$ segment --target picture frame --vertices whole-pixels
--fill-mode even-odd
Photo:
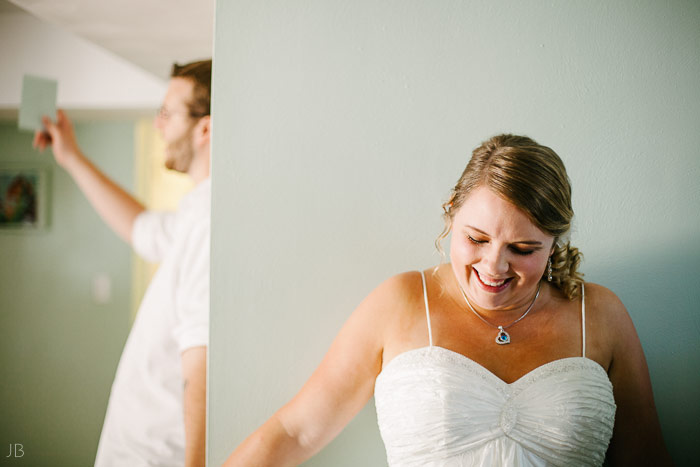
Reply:
[[[49,173],[48,169],[42,167],[22,166],[9,166],[1,165],[0,170],[0,232],[33,232],[43,231],[48,225],[47,219],[48,209],[47,189]]]

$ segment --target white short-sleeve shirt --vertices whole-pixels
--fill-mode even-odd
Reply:
[[[144,212],[137,217],[132,232],[132,243],[137,253],[150,261],[161,263],[145,294],[123,351],[112,388],[95,464],[100,467],[143,466],[176,466],[184,464],[184,449],[183,380],[181,372],[181,353],[189,347],[208,346],[210,228],[210,180],[206,179],[182,199],[176,212]]]

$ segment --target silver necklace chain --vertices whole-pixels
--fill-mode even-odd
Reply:
[[[471,311],[486,324],[499,330],[495,340],[498,345],[510,344],[510,335],[504,330],[512,326],[524,318],[532,309],[540,293],[541,281],[539,284],[535,296],[526,311],[518,318],[514,321],[504,326],[494,325],[488,321],[476,311],[469,301],[465,292],[458,281],[458,286],[466,303]]]

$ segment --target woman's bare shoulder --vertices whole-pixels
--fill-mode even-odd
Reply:
[[[420,271],[408,271],[389,277],[373,290],[360,306],[358,310],[366,322],[370,322],[377,332],[382,332],[384,342],[394,342],[407,334],[411,334],[416,325],[420,325],[425,319],[423,287],[423,283]],[[426,280],[430,280],[427,272],[425,272]]]
[[[585,282],[585,291],[586,309],[595,313],[597,317],[606,321],[617,320],[628,316],[627,311],[624,305],[617,295],[609,289],[601,285],[595,283]]]
[[[638,336],[632,320],[625,306],[618,296],[611,290],[601,285],[593,283],[585,283],[586,317],[587,325],[592,333],[591,338],[596,340],[598,348],[607,350],[607,356],[610,362],[621,352],[629,351],[630,346],[638,346]]]
[[[422,279],[419,271],[408,271],[391,276],[374,289],[367,299],[377,311],[391,314],[397,310],[404,309],[414,304],[417,300],[422,299]]]

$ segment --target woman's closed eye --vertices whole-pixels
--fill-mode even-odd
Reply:
[[[519,248],[512,246],[509,248],[515,253],[519,255],[523,255],[523,256],[532,254],[533,252],[537,250],[532,249],[528,250],[523,250]]]
[[[534,253],[538,249],[522,249],[515,246],[510,246],[509,248],[513,253],[524,256]],[[484,244],[488,242],[488,240],[482,239],[477,239],[471,236],[472,235],[467,235],[468,240],[473,243],[479,245]]]
[[[471,242],[475,244],[483,244],[487,242],[487,240],[478,240],[474,238],[470,235],[466,235],[470,242]]]

